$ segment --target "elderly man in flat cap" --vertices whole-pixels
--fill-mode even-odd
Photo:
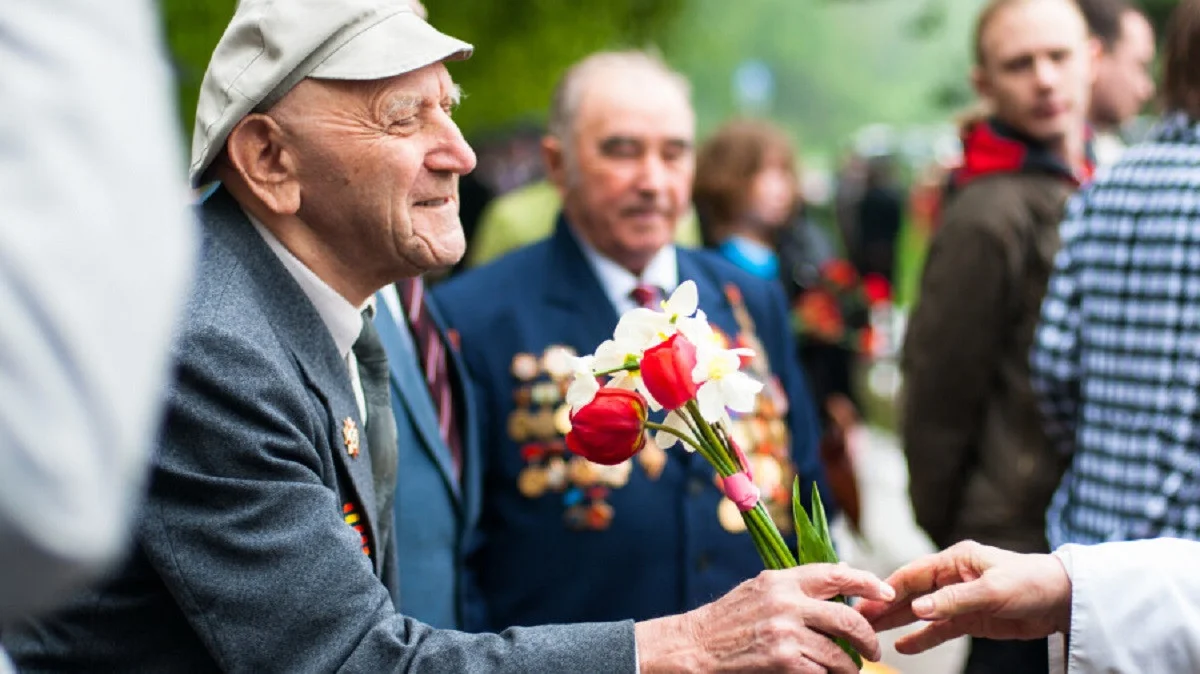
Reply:
[[[394,424],[388,410],[387,365],[369,314],[376,289],[459,259],[465,246],[457,216],[456,179],[474,167],[474,157],[449,115],[458,93],[442,61],[465,58],[472,47],[438,32],[396,0],[242,0],[209,65],[198,108],[191,176],[196,185],[215,178],[222,184],[200,208],[204,241],[197,282],[175,352],[177,378],[155,456],[151,487],[127,562],[101,586],[47,620],[5,628],[4,640],[22,671],[477,672],[622,672],[676,670],[854,671],[849,661],[824,634],[844,636],[869,656],[879,647],[866,622],[847,607],[817,600],[840,593],[888,600],[891,590],[868,574],[833,565],[766,573],[692,613],[649,621],[526,628],[476,635],[433,629],[399,613],[392,597],[397,579],[390,496],[397,469]]]

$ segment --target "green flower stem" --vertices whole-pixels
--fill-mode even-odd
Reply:
[[[748,529],[755,535],[763,540],[770,553],[770,559],[764,558],[764,562],[771,568],[778,569],[791,568],[798,564],[762,502],[759,502],[752,510],[744,512],[743,516],[747,523]]]
[[[665,432],[685,442],[707,459],[711,460],[708,453],[704,447],[697,443],[697,441],[685,433],[665,425],[653,422],[647,420],[643,425],[647,429]]]
[[[639,370],[639,365],[635,363],[633,364],[627,364],[608,370],[593,372],[593,375],[597,377],[609,376],[621,372],[635,372]]]
[[[728,450],[716,435],[709,423],[703,419],[697,402],[693,399],[686,403],[687,409],[700,431],[700,440],[713,449],[713,456],[718,460],[713,462],[715,468],[722,477],[727,477],[739,471],[738,467],[734,464],[728,454]]]

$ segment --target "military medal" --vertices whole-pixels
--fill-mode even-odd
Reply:
[[[527,410],[519,409],[514,411],[509,415],[508,426],[508,432],[511,439],[518,443],[522,443],[529,439],[531,430],[531,419]]]
[[[664,470],[668,458],[665,450],[658,446],[651,434],[647,431],[647,439],[644,447],[637,455],[639,464],[650,480],[658,480]]]
[[[542,368],[553,380],[561,380],[571,377],[573,372],[572,363],[575,353],[572,349],[564,346],[551,346],[545,350],[542,359]]]
[[[533,354],[527,353],[519,353],[513,357],[511,365],[511,371],[514,377],[521,381],[530,381],[537,377],[539,370],[539,365],[538,360]]]
[[[564,436],[571,430],[570,413],[570,407],[565,404],[558,406],[554,413],[554,421],[555,431],[559,434]]]
[[[717,510],[717,516],[719,524],[728,532],[734,534],[744,533],[748,529],[741,513],[733,502],[727,498],[723,497],[719,503]]]
[[[518,489],[523,496],[531,499],[538,498],[546,492],[548,483],[546,470],[540,466],[533,466],[532,465],[524,468],[519,474],[517,483]]]
[[[346,417],[343,422],[342,432],[343,440],[347,453],[352,458],[358,458],[360,451],[360,444],[358,428],[352,418]]]

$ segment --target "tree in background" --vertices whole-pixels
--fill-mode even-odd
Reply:
[[[548,106],[551,89],[565,67],[592,51],[609,47],[644,46],[658,40],[687,0],[605,0],[601,2],[565,2],[561,0],[425,0],[431,22],[443,31],[476,45],[478,57],[451,66],[452,74],[468,96],[455,118],[468,135],[532,117],[540,119]],[[200,83],[212,51],[234,11],[236,0],[161,0],[168,42],[176,63],[183,128],[190,133]]]

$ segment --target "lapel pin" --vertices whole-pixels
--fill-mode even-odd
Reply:
[[[342,434],[347,453],[352,458],[357,458],[360,452],[359,431],[353,419],[348,417],[343,420]]]

